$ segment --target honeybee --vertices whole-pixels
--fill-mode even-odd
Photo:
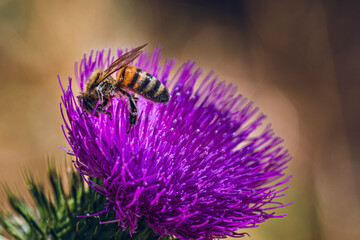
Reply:
[[[104,109],[111,105],[111,98],[126,96],[129,100],[129,120],[130,126],[127,135],[137,122],[137,113],[138,115],[137,102],[138,99],[135,93],[153,102],[165,103],[170,100],[170,96],[168,90],[160,81],[150,74],[134,66],[127,65],[141,55],[143,51],[141,50],[148,44],[145,44],[130,51],[124,54],[112,63],[110,65],[107,69],[103,70],[100,69],[93,72],[87,82],[85,90],[77,96],[80,106],[82,105],[84,112],[95,115],[98,118],[100,113],[108,114],[112,120],[112,114]],[[119,70],[119,71],[114,79],[111,75],[114,73]],[[131,93],[127,92],[126,90],[130,91]]]

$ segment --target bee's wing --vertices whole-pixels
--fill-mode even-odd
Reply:
[[[120,69],[121,68],[127,65],[141,55],[143,51],[141,49],[145,47],[148,44],[144,44],[144,45],[138,47],[124,54],[119,58],[112,63],[104,72],[102,79],[105,79],[113,73]]]

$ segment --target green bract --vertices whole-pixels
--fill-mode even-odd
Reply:
[[[23,197],[13,193],[7,186],[6,189],[8,200],[12,210],[0,213],[0,222],[3,228],[1,234],[6,236],[5,231],[13,238],[26,240],[37,239],[64,239],[68,240],[75,239],[117,239],[121,240],[130,239],[158,239],[159,235],[155,234],[147,225],[143,220],[138,221],[139,231],[131,236],[128,230],[124,231],[115,224],[98,224],[102,221],[110,220],[115,218],[115,213],[111,211],[91,217],[77,217],[79,216],[99,212],[104,209],[104,205],[106,200],[105,196],[98,194],[93,188],[88,188],[80,174],[71,170],[66,177],[61,176],[58,170],[49,165],[48,175],[51,185],[51,191],[48,193],[44,188],[44,184],[36,181],[30,173],[26,178],[29,191],[34,202],[34,206],[25,201]],[[100,179],[90,179],[96,183],[100,185]]]

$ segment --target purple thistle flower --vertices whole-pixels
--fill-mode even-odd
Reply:
[[[102,194],[106,195],[108,200],[106,211],[115,210],[117,218],[113,221],[131,232],[136,232],[138,218],[143,217],[150,227],[161,236],[171,235],[184,239],[205,239],[224,238],[228,236],[242,237],[245,233],[234,233],[239,229],[255,227],[270,218],[283,217],[275,215],[274,209],[287,206],[277,201],[287,187],[281,187],[290,177],[283,178],[286,164],[292,157],[280,145],[282,140],[275,136],[270,126],[264,127],[262,131],[258,131],[265,117],[245,98],[237,93],[237,88],[224,82],[219,82],[212,72],[202,78],[202,72],[192,60],[185,63],[174,73],[174,59],[166,59],[164,65],[159,64],[161,58],[160,49],[156,48],[152,54],[144,53],[138,58],[134,65],[151,74],[161,81],[170,90],[171,98],[167,104],[151,102],[143,98],[138,101],[139,121],[128,135],[128,99],[112,98],[112,104],[107,110],[112,112],[113,118],[101,113],[99,118],[84,113],[81,117],[82,110],[75,99],[70,77],[67,90],[63,90],[61,111],[64,119],[64,133],[72,149],[67,151],[76,156],[75,166],[83,176],[97,177],[104,180],[102,187],[91,182],[88,183]],[[75,63],[75,78],[82,91],[88,78],[94,70],[107,67],[114,59],[109,51],[100,50],[83,57],[79,65]],[[117,50],[117,58],[123,54],[122,50]]]

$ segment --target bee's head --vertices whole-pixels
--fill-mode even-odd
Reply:
[[[85,96],[84,93],[81,93],[81,94],[77,96],[78,100],[80,106],[82,106],[84,111],[90,113],[88,114],[93,114],[93,112],[97,102],[96,99],[93,99],[90,97]],[[97,114],[98,113],[95,113],[95,117]]]

